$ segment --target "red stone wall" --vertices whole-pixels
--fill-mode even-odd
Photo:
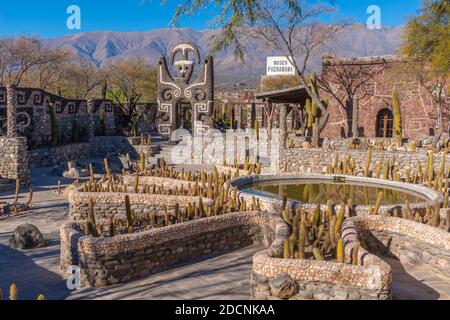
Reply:
[[[362,86],[358,92],[358,96],[362,97],[359,101],[359,113],[358,117],[359,127],[363,127],[364,137],[376,137],[376,118],[379,111],[384,108],[389,108],[392,112],[392,95],[394,89],[397,93],[399,98],[402,121],[403,136],[407,138],[413,138],[420,134],[429,135],[431,130],[437,132],[437,120],[436,109],[430,96],[422,86],[409,74],[398,70],[404,70],[404,63],[397,60],[389,61],[383,66],[379,59],[370,60],[365,59],[358,65],[373,70],[377,67],[380,72]],[[329,99],[329,108],[330,116],[328,124],[322,133],[323,137],[340,137],[343,130],[347,136],[351,125],[351,114],[349,118],[344,109],[331,95],[321,91],[321,96]],[[339,97],[344,97],[343,87],[334,78],[329,65],[324,64],[322,70],[322,77],[333,84]],[[449,115],[444,111],[443,118],[444,132],[447,132]],[[356,60],[348,64],[343,63],[342,68],[353,68]],[[403,65],[399,69],[399,64]]]

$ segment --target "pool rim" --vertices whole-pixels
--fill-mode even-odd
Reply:
[[[356,184],[364,184],[371,187],[388,188],[394,187],[400,191],[408,193],[412,192],[425,200],[408,204],[413,209],[423,209],[428,206],[432,206],[436,200],[442,205],[444,198],[442,194],[432,189],[422,185],[381,179],[364,177],[334,174],[296,173],[278,173],[276,174],[269,174],[242,176],[234,179],[230,183],[230,188],[233,192],[237,188],[237,194],[241,197],[247,198],[249,200],[254,196],[259,199],[269,203],[275,206],[281,205],[282,200],[278,196],[274,195],[268,196],[247,191],[241,190],[244,186],[260,182],[266,182],[284,180],[316,180],[315,183],[328,182],[336,182],[334,178],[344,179],[346,183],[352,182]],[[286,205],[296,208],[314,208],[317,204],[310,204],[294,200],[288,200]],[[404,206],[403,202],[398,204],[380,205],[380,211],[389,211]],[[359,213],[368,213],[371,205],[355,205],[355,210]],[[401,191],[406,189],[408,191]]]

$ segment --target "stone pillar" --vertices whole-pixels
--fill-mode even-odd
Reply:
[[[287,148],[286,147],[287,133],[287,105],[285,104],[281,104],[280,107],[280,122],[279,126],[280,132],[280,147],[283,149]]]
[[[29,173],[27,142],[26,137],[0,137],[0,150],[2,151],[0,154],[0,177],[11,179],[19,179],[22,184],[27,184],[30,182]]]
[[[92,100],[88,100],[87,103],[88,124],[87,132],[89,141],[95,137],[95,122],[94,105],[94,101]]]
[[[355,95],[352,102],[352,136],[353,138],[357,138],[359,136],[358,127],[358,112],[359,104],[358,106],[359,101],[357,96]]]
[[[16,115],[16,86],[6,84],[7,104],[7,132],[6,136],[11,138],[12,137],[16,137],[18,136],[17,131],[17,125],[16,127],[17,122]]]

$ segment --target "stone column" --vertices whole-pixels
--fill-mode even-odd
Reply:
[[[88,124],[87,132],[89,141],[95,137],[95,122],[94,105],[94,101],[92,100],[88,100],[87,103]]]
[[[357,138],[359,136],[358,127],[358,105],[359,101],[357,96],[355,95],[352,102],[352,136],[353,138]]]
[[[281,104],[280,107],[280,122],[279,126],[280,132],[280,145],[281,149],[285,149],[286,147],[287,133],[287,105],[285,104]]]
[[[7,137],[16,137],[18,136],[17,132],[16,105],[16,86],[11,85],[7,84],[6,86],[7,102]]]

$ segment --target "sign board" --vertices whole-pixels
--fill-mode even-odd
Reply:
[[[270,76],[279,75],[295,75],[295,69],[286,56],[275,56],[273,57],[267,57],[267,60],[266,75],[272,75]]]

